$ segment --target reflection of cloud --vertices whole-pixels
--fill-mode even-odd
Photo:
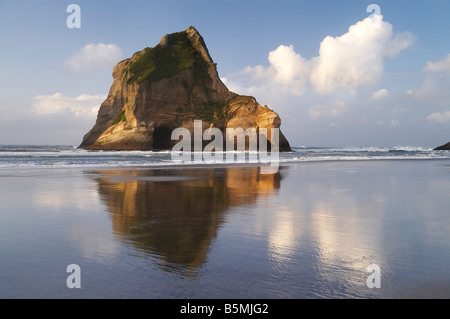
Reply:
[[[103,261],[107,261],[115,256],[121,244],[114,240],[113,234],[111,233],[110,224],[106,223],[97,223],[94,225],[87,223],[71,224],[66,231],[66,233],[70,241],[75,243],[80,248],[84,258],[95,259],[101,262]]]
[[[364,255],[369,255],[376,250],[377,241],[364,243],[360,242],[360,238],[364,238],[369,234],[377,235],[376,229],[381,227],[380,221],[367,223],[362,223],[361,214],[367,214],[367,212],[360,212],[361,206],[356,202],[356,198],[350,194],[338,191],[327,200],[323,200],[316,203],[312,209],[311,214],[313,218],[315,233],[321,250],[322,256],[327,259],[340,259],[342,256],[342,249],[346,247],[352,247],[355,249],[346,250],[346,254],[354,254],[353,258],[358,258]],[[371,208],[374,211],[383,211],[382,206],[385,200],[383,198],[374,196],[371,203]]]
[[[90,218],[98,218],[98,213],[95,209],[100,201],[98,192],[94,189],[86,189],[86,184],[83,180],[67,178],[64,183],[55,185],[55,181],[49,179],[46,175],[44,186],[38,187],[33,195],[32,202],[34,209],[47,212],[47,214],[51,213],[57,218],[70,216],[67,225],[62,231],[69,241],[73,244],[75,249],[80,249],[84,258],[90,258],[102,261],[109,259],[116,254],[119,244],[114,240],[114,236],[111,232],[111,225],[105,217],[101,222],[90,222]],[[104,216],[101,210],[99,215]],[[77,263],[82,261],[73,261]]]
[[[62,187],[57,189],[53,188],[50,189],[46,188],[40,188],[36,192],[33,199],[33,203],[36,208],[40,208],[45,210],[52,209],[56,211],[61,211],[65,209],[71,209],[76,208],[80,211],[85,211],[94,203],[99,201],[98,193],[94,191],[79,193],[81,192],[75,191],[83,188],[85,184],[75,181],[71,181],[70,187],[66,188]]]
[[[358,212],[355,204],[355,200],[349,197],[344,201],[346,202],[344,211],[340,211],[339,206],[331,201],[325,201],[316,203],[311,212],[314,224],[314,232],[317,238],[322,257],[330,260],[341,258],[342,248],[351,246],[355,239],[359,238],[358,236],[361,229],[358,224],[358,220],[357,218]],[[345,220],[340,220],[339,215],[344,214],[345,212]],[[339,200],[337,197],[335,200]]]
[[[385,210],[386,198],[381,194],[374,193],[367,197],[362,204],[350,189],[343,189],[343,184],[333,179],[327,185],[311,183],[309,187],[312,193],[305,194],[303,199],[307,202],[309,197],[313,194],[321,194],[321,198],[315,198],[313,204],[309,209],[311,220],[311,234],[317,246],[317,254],[319,258],[319,267],[327,274],[323,276],[332,281],[342,280],[344,278],[333,278],[328,276],[349,276],[345,278],[349,285],[359,286],[365,283],[354,274],[364,274],[367,265],[373,263],[383,264],[380,253],[382,249],[380,239],[383,227],[383,218],[379,215],[372,219],[370,212],[379,214]]]
[[[269,235],[268,242],[268,246],[269,252],[274,259],[278,262],[282,263],[286,259],[292,254],[295,248],[300,235],[299,235],[294,223],[295,219],[292,212],[288,211],[281,211],[277,213],[277,218],[274,223],[275,224]]]

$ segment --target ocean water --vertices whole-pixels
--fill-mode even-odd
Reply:
[[[0,298],[173,298],[180,299],[211,298],[265,298],[284,299],[317,298],[450,298],[450,153],[407,147],[385,148],[298,148],[293,152],[280,155],[280,168],[275,174],[262,174],[262,165],[173,165],[169,152],[89,152],[66,146],[2,146],[0,153]],[[80,267],[80,288],[69,288],[67,267],[74,264]],[[372,273],[372,265],[378,266],[379,272]]]
[[[220,153],[216,159],[207,159],[199,161],[194,160],[194,152],[190,160],[180,163],[175,163],[172,159],[170,151],[155,152],[151,151],[90,151],[79,149],[75,146],[49,146],[41,145],[37,146],[9,145],[0,145],[0,169],[25,168],[81,167],[85,168],[94,167],[119,167],[123,166],[144,167],[201,164],[215,164],[226,163],[225,153]],[[279,153],[279,163],[289,163],[310,161],[351,160],[421,159],[441,159],[450,158],[450,151],[434,151],[427,148],[404,146],[382,148],[378,147],[366,147],[360,148],[356,147],[338,148],[314,147],[294,147],[292,152]],[[250,162],[249,153],[245,154],[245,159],[240,159],[236,151],[235,159],[231,162],[238,163]],[[255,162],[264,162],[264,159],[257,158]]]

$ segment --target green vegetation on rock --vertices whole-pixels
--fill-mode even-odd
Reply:
[[[205,103],[203,106],[195,108],[193,110],[196,119],[201,120],[210,123],[215,124],[220,121],[226,119],[230,107],[229,105],[229,101],[217,101],[219,102]]]
[[[201,61],[201,57],[190,41],[185,31],[171,34],[167,36],[166,45],[158,45],[152,48],[146,48],[123,72],[123,76],[127,79],[127,83],[141,83],[146,80],[153,81],[157,81],[171,77],[186,69],[190,69],[197,61]]]
[[[120,113],[117,117],[112,124],[113,125],[117,124],[123,121],[126,121],[125,110],[126,109],[122,109]]]
[[[243,104],[251,102],[249,101],[254,101],[254,97],[250,96],[242,95],[237,95],[229,102],[232,102],[238,104]]]

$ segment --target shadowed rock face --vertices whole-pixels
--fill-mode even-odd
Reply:
[[[184,31],[165,35],[157,46],[134,53],[132,57],[118,63],[113,70],[113,82],[107,98],[100,107],[95,125],[84,137],[80,148],[95,150],[152,150],[171,149],[178,141],[171,141],[171,132],[176,128],[185,127],[193,134],[194,120],[203,120],[203,128],[216,127],[223,131],[227,128],[279,128],[281,124],[280,116],[266,106],[262,106],[252,97],[239,95],[228,90],[218,76],[216,65],[211,58],[202,37],[193,26]],[[279,151],[290,151],[290,144],[280,131],[279,144]]]
[[[450,150],[450,142],[446,144],[438,147],[433,150]]]

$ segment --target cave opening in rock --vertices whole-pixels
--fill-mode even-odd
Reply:
[[[153,135],[153,149],[156,150],[167,150],[171,149],[172,145],[171,135],[172,131],[168,126],[164,125],[160,125],[160,126],[155,127]]]

